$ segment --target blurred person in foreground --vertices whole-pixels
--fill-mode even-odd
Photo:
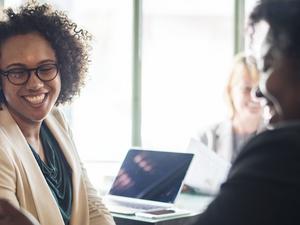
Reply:
[[[1,202],[2,210],[0,210],[0,224],[15,224],[23,218],[21,212],[14,212],[19,208],[34,219],[36,223],[44,225],[111,225],[115,224],[112,217],[103,204],[96,191],[92,186],[78,156],[68,124],[58,106],[71,100],[79,93],[84,81],[89,61],[89,47],[90,33],[79,29],[64,13],[55,10],[47,4],[28,3],[19,8],[19,11],[10,9],[3,11],[6,17],[0,21],[0,145],[0,198],[6,199],[8,202]],[[20,224],[31,223],[29,221]]]
[[[258,32],[262,35],[265,30],[265,37],[260,49],[258,62],[260,71],[260,81],[257,95],[263,98],[270,115],[268,129],[250,140],[243,148],[237,158],[233,163],[226,182],[222,185],[219,193],[215,199],[193,224],[198,225],[230,225],[295,225],[300,223],[300,99],[300,0],[260,0],[250,15],[250,28],[253,28],[252,39]]]

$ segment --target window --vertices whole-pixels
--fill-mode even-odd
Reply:
[[[143,0],[143,33],[142,76],[142,145],[173,150],[176,149],[185,150],[189,140],[198,130],[221,119],[226,116],[225,106],[223,97],[225,81],[228,74],[233,55],[233,1],[165,0]]]
[[[92,182],[97,186],[105,189],[103,179],[113,174],[119,166],[119,162],[123,157],[131,143],[131,91],[132,43],[132,1],[128,0],[104,0],[98,1],[88,0],[82,1],[78,0],[74,0],[72,12],[75,21],[80,21],[94,35],[93,56],[93,60],[90,69],[90,78],[81,96],[74,103],[72,107],[72,126],[76,143],[81,157],[85,162]]]

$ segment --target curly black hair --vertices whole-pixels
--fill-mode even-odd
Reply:
[[[254,34],[255,30],[255,25],[261,21],[264,21],[268,23],[270,27],[270,30],[268,35],[268,39],[274,47],[275,47],[284,55],[288,57],[300,58],[300,0],[260,0],[250,15],[249,20],[249,24],[253,31]]]
[[[45,4],[40,5],[34,2],[35,3],[28,3],[20,7],[18,11],[14,11],[11,7],[4,11],[6,18],[0,22],[0,47],[9,38],[16,35],[27,34],[33,32],[37,32],[43,36],[50,44],[54,51],[57,59],[57,63],[61,76],[61,90],[56,105],[71,101],[75,95],[79,95],[81,87],[84,85],[85,78],[87,73],[89,61],[89,55],[91,35],[86,31],[78,28],[76,24],[70,20],[64,12],[52,9],[51,5]],[[1,89],[0,94],[0,104],[5,103],[5,98]]]

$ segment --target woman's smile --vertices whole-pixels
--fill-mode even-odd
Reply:
[[[43,94],[31,95],[24,96],[24,98],[30,105],[35,106],[40,106],[44,101],[45,103],[45,101],[47,97],[47,93],[41,93]]]

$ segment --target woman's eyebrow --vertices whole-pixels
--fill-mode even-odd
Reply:
[[[14,67],[12,68],[17,67],[27,67],[27,65],[22,63],[12,63],[5,67],[6,70],[11,68]],[[45,59],[47,60],[43,60],[37,63],[37,65],[39,65],[47,63],[56,63],[56,60],[54,59]]]
[[[13,64],[9,64],[9,65],[5,67],[5,69],[9,69],[13,67],[26,67],[26,65],[21,63],[11,63]]]

